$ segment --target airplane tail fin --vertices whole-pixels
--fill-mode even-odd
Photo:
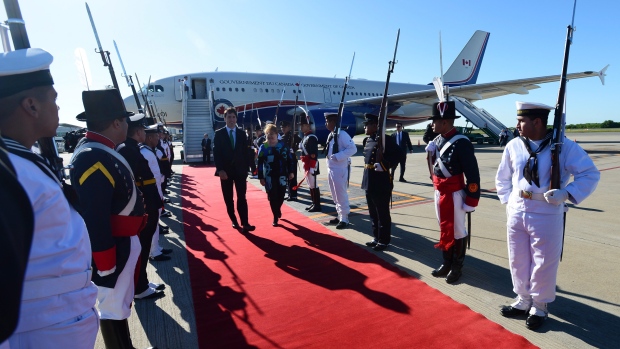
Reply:
[[[456,86],[474,84],[476,83],[480,68],[486,48],[490,33],[481,30],[477,30],[444,75],[444,84],[448,86]]]

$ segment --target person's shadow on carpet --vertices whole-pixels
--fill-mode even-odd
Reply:
[[[268,239],[249,233],[243,235],[252,243],[266,253],[266,257],[274,260],[277,267],[293,276],[329,290],[353,290],[380,306],[398,313],[407,314],[411,311],[409,306],[400,300],[388,294],[370,289],[365,284],[367,276],[353,269],[348,267],[325,255],[308,248],[297,246],[285,246]]]

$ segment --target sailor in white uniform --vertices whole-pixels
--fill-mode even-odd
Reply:
[[[95,304],[97,297],[97,288],[91,281],[91,246],[87,229],[83,219],[64,195],[63,187],[44,159],[29,150],[40,137],[54,137],[59,120],[56,102],[57,93],[52,86],[54,82],[49,70],[53,57],[42,49],[22,49],[0,55],[0,127],[12,163],[17,170],[17,178],[26,191],[34,211],[34,233],[25,276],[18,326],[14,333],[0,347],[19,348],[92,348],[95,343],[99,321]]]
[[[551,130],[547,130],[547,122],[549,111],[553,108],[543,104],[517,102],[517,127],[521,136],[512,140],[506,146],[496,176],[496,184],[497,194],[502,204],[507,204],[507,234],[509,262],[513,285],[513,290],[517,295],[515,302],[502,308],[501,315],[508,317],[522,316],[527,315],[526,326],[533,330],[539,328],[547,317],[547,304],[555,300],[556,280],[563,240],[563,224],[566,199],[577,205],[595,190],[600,177],[600,173],[584,150],[569,138],[564,138],[560,157],[561,175],[561,189],[549,190],[551,173]],[[573,180],[569,183],[572,174]]]
[[[331,224],[337,224],[336,229],[344,229],[349,223],[348,217],[350,210],[347,188],[350,162],[350,158],[358,151],[350,136],[344,131],[340,131],[337,137],[338,142],[335,147],[334,140],[335,136],[334,131],[338,124],[338,114],[334,113],[325,113],[326,124],[326,128],[332,132],[328,137],[327,144],[326,166],[328,171],[328,182],[338,215],[338,217],[328,222]]]

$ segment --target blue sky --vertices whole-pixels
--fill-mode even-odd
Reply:
[[[408,83],[428,83],[439,74],[438,32],[442,32],[444,67],[448,67],[476,29],[491,32],[478,83],[560,74],[566,30],[571,19],[573,0],[563,0],[393,1],[332,1],[228,0],[224,1],[90,0],[89,4],[104,49],[110,51],[123,97],[132,94],[121,76],[121,68],[112,42],[116,40],[128,73],[138,75],[143,85],[149,79],[213,70],[285,74],[343,78],[348,73],[352,52],[357,52],[352,77],[383,81],[393,52],[397,28],[401,29],[398,61],[391,81]],[[611,63],[604,87],[597,78],[575,80],[568,84],[567,123],[601,122],[605,120],[620,120],[614,101],[619,90],[620,60],[618,56],[620,32],[620,0],[580,0],[577,5],[575,40],[571,50],[569,72],[598,70]],[[102,64],[83,1],[19,0],[31,45],[48,50],[56,58],[51,68],[59,95],[60,121],[76,124],[75,115],[82,111],[81,93],[83,89],[75,62],[75,49],[84,48],[90,65],[92,77],[91,88],[100,89],[111,83],[108,71]],[[515,100],[555,104],[559,83],[550,83],[524,96],[514,95],[477,102],[477,106],[484,108],[508,126],[515,124]],[[0,5],[0,21],[7,19],[4,7]]]

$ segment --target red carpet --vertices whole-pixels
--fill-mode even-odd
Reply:
[[[329,230],[285,205],[280,227],[271,227],[272,217],[265,193],[248,183],[249,221],[258,228],[245,236],[233,228],[226,213],[218,177],[213,176],[214,168],[185,167],[183,172],[182,201],[189,266],[200,348],[500,348],[519,348],[534,347],[524,338],[514,334],[385,262],[373,254],[334,234]]]

